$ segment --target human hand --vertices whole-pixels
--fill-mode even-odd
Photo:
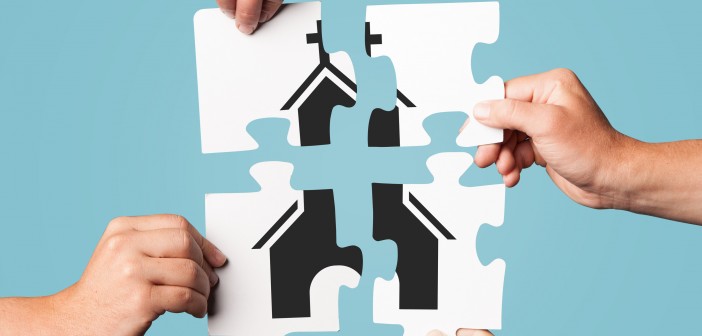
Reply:
[[[269,21],[278,11],[282,4],[283,0],[216,0],[223,13],[232,19],[236,19],[236,27],[243,33],[249,35],[255,31],[259,24]]]
[[[185,312],[201,319],[207,312],[207,302],[211,287],[219,281],[212,267],[222,267],[227,259],[214,245],[200,235],[194,227],[183,217],[174,215],[154,215],[141,217],[123,217],[115,219],[109,224],[94,253],[81,279],[74,285],[55,295],[54,302],[61,316],[68,317],[68,321],[59,322],[69,335],[143,335],[155,319],[167,311],[176,313]]]
[[[507,187],[515,186],[519,181],[521,171],[535,163],[546,168],[547,173],[558,187],[569,197],[580,204],[594,208],[626,208],[627,197],[618,186],[620,175],[627,170],[625,159],[627,150],[635,141],[614,129],[589,93],[571,70],[557,69],[545,73],[514,79],[505,83],[505,100],[484,102],[475,106],[474,115],[477,121],[491,127],[506,129],[503,143],[480,146],[475,156],[475,164],[482,168],[495,164]]]

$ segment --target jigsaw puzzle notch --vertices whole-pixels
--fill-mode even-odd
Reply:
[[[293,164],[286,162],[261,162],[254,165],[250,168],[250,174],[259,185],[261,192],[267,192],[270,190],[275,190],[284,187],[290,188],[290,180],[294,170]]]
[[[426,164],[429,170],[432,174],[434,178],[433,184],[437,185],[437,187],[456,186],[460,185],[459,181],[462,175],[466,172],[473,162],[472,157],[466,153],[447,153],[442,155],[436,155],[432,156],[428,159]]]

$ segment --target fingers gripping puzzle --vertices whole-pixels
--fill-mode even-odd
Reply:
[[[480,85],[472,80],[470,54],[477,43],[494,43],[499,32],[499,6],[496,2],[373,6],[349,3],[344,6],[364,6],[362,11],[346,11],[349,20],[328,20],[332,12],[343,12],[339,2],[291,4],[271,23],[264,25],[253,37],[237,33],[232,21],[215,9],[196,13],[195,30],[203,153],[238,155],[237,164],[252,166],[251,173],[261,190],[206,195],[206,235],[230,257],[230,265],[220,270],[220,284],[210,308],[209,327],[212,335],[283,335],[301,332],[326,332],[339,335],[424,335],[435,328],[450,333],[461,327],[500,328],[505,263],[500,259],[483,266],[477,256],[475,242],[481,225],[501,226],[504,212],[504,185],[461,187],[459,178],[473,162],[465,147],[502,141],[502,132],[473,122],[458,136],[457,125],[427,128],[428,122],[450,112],[462,112],[469,116],[476,101],[503,98],[503,83],[497,76]],[[336,34],[347,31],[359,32],[353,39],[343,40]],[[374,82],[389,83],[380,90],[363,90]]]

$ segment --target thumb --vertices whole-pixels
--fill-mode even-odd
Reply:
[[[506,99],[502,100],[486,101],[477,104],[474,108],[474,118],[479,122],[489,127],[505,129],[518,130],[530,135],[537,133],[545,123],[546,119],[551,111],[551,107],[548,105],[531,103],[512,99]]]

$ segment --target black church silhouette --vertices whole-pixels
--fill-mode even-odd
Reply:
[[[339,248],[336,244],[336,228],[333,190],[324,190],[303,191],[304,211],[270,246],[272,310],[273,318],[310,317],[310,285],[315,276],[326,267],[337,265],[349,266],[361,275],[362,269],[362,252],[356,247]],[[398,262],[396,271],[400,281],[400,309],[438,309],[438,239],[456,239],[451,234],[413,195],[409,195],[410,202],[442,235],[438,238],[403,204],[403,186],[395,184],[373,184],[373,235],[376,240],[390,239],[396,243],[398,248]],[[326,76],[298,108],[301,147],[330,144],[330,121],[333,108],[338,105],[351,107],[355,100]],[[399,106],[390,112],[378,109],[372,112],[369,124],[368,145],[372,147],[400,147]],[[317,33],[307,34],[307,44],[318,44],[320,63],[285,104],[282,110],[290,110],[325,69],[355,92],[357,85],[331,63],[329,55],[323,48],[321,21],[317,21]],[[265,246],[298,209],[296,201],[252,248],[259,249]],[[366,22],[366,52],[370,55],[370,46],[382,43],[382,36],[371,34],[370,24]],[[414,107],[413,103],[398,90],[397,99],[407,108]]]

